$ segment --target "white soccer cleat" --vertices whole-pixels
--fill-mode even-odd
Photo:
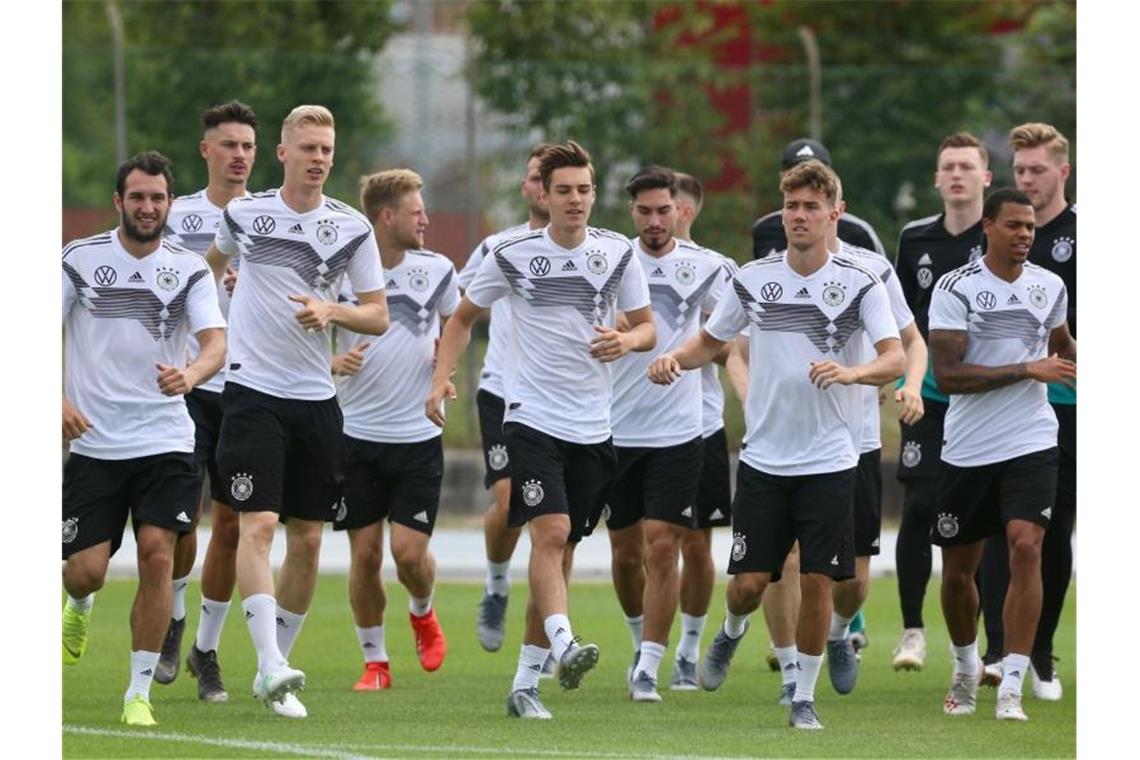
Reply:
[[[296,695],[291,692],[287,692],[278,700],[273,700],[270,704],[275,714],[283,717],[295,719],[302,719],[307,717],[307,710]]]
[[[1062,699],[1063,693],[1062,685],[1058,674],[1054,671],[1052,679],[1048,681],[1041,679],[1035,667],[1031,664],[1030,669],[1032,677],[1032,693],[1035,698],[1047,701],[1058,701]]]
[[[924,629],[920,628],[906,628],[903,632],[898,643],[893,651],[893,659],[892,663],[894,670],[919,670],[923,669],[926,647]]]
[[[1028,717],[1022,709],[1021,700],[1021,695],[1011,690],[1007,691],[999,692],[996,706],[995,715],[998,720],[1004,720],[1027,721]]]
[[[976,667],[978,673],[971,675],[954,672],[951,687],[944,701],[943,711],[946,715],[972,715],[976,709],[976,697],[982,665],[979,660]]]
[[[285,662],[269,673],[256,672],[252,688],[254,696],[267,704],[281,700],[286,693],[305,688],[305,674],[301,671],[291,668]]]

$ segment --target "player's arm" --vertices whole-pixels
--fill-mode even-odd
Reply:
[[[880,386],[900,376],[906,368],[906,358],[899,338],[890,337],[879,340],[874,345],[877,355],[872,361],[863,364],[847,367],[830,360],[809,362],[809,380],[819,388],[824,389],[835,383],[846,385],[859,384]]]
[[[62,394],[62,432],[64,441],[69,441],[78,438],[91,427],[90,421],[70,403],[65,394]],[[77,293],[65,270],[62,274],[62,317],[64,325],[77,299]],[[66,328],[63,335],[66,343]],[[63,361],[66,363],[66,356]]]
[[[673,351],[661,355],[651,363],[647,371],[648,377],[652,382],[663,385],[669,385],[681,376],[681,371],[699,368],[712,361],[722,350],[727,343],[714,337],[702,328],[697,334]]]
[[[451,380],[459,359],[469,344],[473,325],[487,309],[475,305],[466,295],[461,298],[459,305],[444,326],[437,350],[430,391],[425,403],[425,415],[435,424],[443,428],[444,420],[443,406],[445,399],[454,400],[457,396],[455,387]]]
[[[1071,335],[1068,323],[1068,321],[1053,329],[1050,333],[1048,353],[1073,362],[1076,361],[1077,346],[1075,338]]]
[[[625,318],[626,329],[623,331],[610,326],[595,325],[594,329],[597,334],[590,342],[590,355],[602,362],[612,362],[632,351],[641,352],[651,350],[656,344],[656,335],[651,306],[645,306],[640,308],[627,311],[621,313]]]
[[[222,279],[225,275],[229,259],[217,246],[216,242],[212,242],[207,250],[205,257],[206,261],[210,268],[216,283]]]
[[[744,403],[747,395],[749,380],[749,366],[750,350],[748,338],[742,336],[738,336],[727,344],[729,348],[729,356],[725,365],[730,384],[739,400]]]
[[[906,367],[903,385],[895,392],[895,400],[900,406],[900,421],[909,425],[914,424],[920,420],[924,414],[924,406],[921,394],[921,389],[928,362],[928,351],[915,322],[911,322],[899,332],[905,357]]]
[[[224,366],[226,346],[225,329],[221,327],[211,327],[196,332],[195,336],[199,343],[200,349],[196,358],[185,367],[181,368],[157,363],[156,368],[158,372],[157,381],[160,391],[167,396],[183,395],[215,375]]]
[[[296,312],[295,319],[306,329],[312,331],[322,331],[331,323],[360,334],[382,335],[389,327],[389,315],[385,289],[354,294],[359,304],[346,302],[338,303],[324,300],[308,294],[292,294],[288,296],[289,300],[301,304],[302,308]]]
[[[344,352],[333,355],[331,362],[331,373],[335,376],[349,376],[354,375],[361,369],[364,359],[364,355],[372,343],[366,342]]]
[[[955,330],[931,329],[930,334],[930,347],[934,374],[940,391],[949,394],[964,394],[985,392],[1026,380],[1033,380],[1046,383],[1057,382],[1073,385],[1076,378],[1076,365],[1074,361],[1062,358],[1055,354],[1043,359],[1023,363],[995,366],[989,366],[966,363],[964,359],[968,342],[968,332]]]

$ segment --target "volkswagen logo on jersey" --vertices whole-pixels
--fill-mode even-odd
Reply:
[[[910,468],[916,467],[922,460],[921,444],[914,441],[909,441],[904,444],[901,456],[901,461],[904,466]]]
[[[196,232],[201,229],[203,222],[202,218],[197,214],[192,213],[184,217],[181,223],[182,229],[186,232]]]
[[[325,245],[332,245],[338,240],[338,233],[336,225],[329,221],[322,221],[318,223],[316,235],[319,242]]]
[[[738,562],[742,560],[746,554],[747,550],[747,546],[745,538],[742,533],[734,533],[731,554],[732,560]]]
[[[608,262],[604,255],[600,253],[592,253],[587,256],[587,267],[590,272],[596,275],[604,274],[608,268]]]
[[[550,273],[550,262],[548,258],[544,256],[536,256],[531,259],[529,265],[529,269],[532,275],[540,277],[545,276]]]
[[[275,221],[270,215],[260,215],[253,220],[253,228],[258,234],[265,235],[272,233],[276,225]]]
[[[1032,306],[1039,309],[1045,308],[1048,304],[1048,299],[1046,291],[1042,286],[1034,285],[1028,289],[1028,297]]]
[[[932,270],[925,267],[923,267],[917,270],[917,281],[921,289],[926,289],[930,287],[933,281],[933,277]]]
[[[829,306],[835,307],[840,305],[844,302],[846,295],[844,287],[838,283],[827,283],[822,293],[822,300]]]
[[[487,453],[488,464],[492,470],[500,471],[506,467],[509,461],[509,457],[505,445],[501,444],[496,444],[491,447]]]
[[[231,495],[235,500],[244,502],[252,495],[253,487],[252,476],[244,473],[238,473],[231,479]]]
[[[117,281],[117,272],[110,266],[105,265],[97,268],[94,273],[94,278],[97,284],[106,287],[112,286]]]
[[[979,244],[971,247],[968,259],[970,263],[974,262],[977,260],[983,255],[982,246]]]
[[[77,529],[78,520],[77,516],[67,519],[62,522],[62,543],[70,543],[74,541],[77,536],[78,528]]]
[[[419,268],[415,268],[408,271],[408,280],[409,286],[413,291],[420,292],[426,291],[429,287],[429,279],[427,271]]]
[[[959,530],[959,525],[957,517],[953,515],[944,513],[939,513],[936,525],[939,535],[945,538],[952,538],[958,534]]]
[[[1051,255],[1054,260],[1059,263],[1063,263],[1068,261],[1072,258],[1074,241],[1070,238],[1065,236],[1055,240],[1051,251]]]
[[[156,281],[159,287],[165,290],[171,291],[176,290],[179,284],[179,279],[175,270],[159,267],[157,270]]]
[[[780,299],[782,295],[782,287],[779,283],[773,282],[768,282],[761,287],[760,296],[766,301],[776,301]]]
[[[525,504],[530,507],[536,506],[541,503],[544,497],[544,491],[540,480],[527,480],[523,486],[522,493]]]
[[[691,285],[694,281],[696,276],[695,268],[690,263],[680,263],[675,270],[675,277],[678,283],[685,286]]]
[[[997,301],[996,296],[991,292],[987,290],[977,293],[975,300],[978,307],[983,310],[991,310],[996,307]]]

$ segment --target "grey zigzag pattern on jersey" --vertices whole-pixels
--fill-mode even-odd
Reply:
[[[425,335],[440,302],[452,279],[452,270],[449,269],[446,275],[434,291],[422,305],[409,295],[404,294],[388,295],[387,300],[391,323],[401,325],[414,335]]]
[[[532,278],[526,276],[515,267],[498,248],[494,252],[495,259],[511,287],[517,294],[538,308],[569,306],[577,310],[589,324],[601,324],[603,317],[615,301],[618,284],[633,255],[632,248],[626,250],[606,281],[600,288],[596,288],[588,279],[580,275],[562,277]]]
[[[92,317],[104,319],[132,319],[139,322],[155,340],[169,339],[174,332],[169,326],[179,323],[186,316],[186,303],[190,291],[198,281],[208,274],[207,270],[197,270],[190,275],[185,286],[168,304],[164,304],[153,292],[144,288],[90,287],[76,270],[64,262],[64,269],[77,291],[88,300]],[[86,291],[92,292],[94,296],[89,295]]]
[[[1029,310],[1023,308],[988,312],[974,311],[971,320],[973,326],[971,337],[981,340],[990,340],[1019,339],[1028,350],[1036,351],[1049,334],[1040,317]]]
[[[191,251],[199,255],[204,255],[215,238],[215,232],[199,232],[193,233],[177,232],[168,227],[164,233],[164,237],[174,243],[186,248]]]
[[[833,320],[815,304],[775,303],[759,303],[739,280],[734,280],[733,287],[750,321],[760,330],[774,332],[791,332],[803,334],[822,353],[832,352],[837,354],[842,350],[861,323],[860,306],[864,296],[875,284],[869,283],[863,287],[847,307]]]
[[[670,284],[649,284],[649,288],[652,310],[662,316],[675,328],[680,328],[692,313],[699,312],[699,304],[723,270],[719,266],[696,288],[689,295],[684,297]]]
[[[223,215],[226,223],[242,250],[242,256],[254,263],[291,269],[307,284],[315,289],[329,288],[345,270],[351,258],[372,233],[367,231],[349,241],[346,245],[327,259],[322,259],[309,242],[301,240],[288,240],[266,236],[248,235],[226,210]]]

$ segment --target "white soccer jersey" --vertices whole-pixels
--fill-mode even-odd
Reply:
[[[437,253],[413,249],[406,253],[400,264],[385,272],[390,328],[382,336],[364,335],[337,327],[337,351],[344,352],[363,344],[369,344],[359,373],[337,378],[338,398],[344,417],[344,433],[356,439],[387,443],[410,443],[428,440],[440,436],[441,430],[424,415],[424,400],[430,392],[435,341],[440,336],[440,317],[450,316],[458,305],[459,299],[455,270],[449,259]],[[343,301],[356,302],[346,282],[340,294]]]
[[[1020,277],[1012,284],[994,275],[981,259],[942,275],[933,291],[929,314],[931,330],[967,331],[969,337],[963,362],[991,367],[1030,362],[1046,357],[1050,331],[1066,321],[1068,298],[1064,283],[1057,275],[1027,261]],[[942,460],[959,467],[973,467],[994,463],[1057,446],[1058,423],[1047,399],[1047,385],[1028,379],[993,390],[972,394],[952,394],[946,416]]]
[[[503,399],[504,393],[503,366],[503,348],[509,340],[512,324],[509,299],[499,299],[491,306],[487,348],[484,357],[478,387]],[[529,224],[523,223],[486,237],[472,252],[458,276],[458,286],[465,291],[474,279],[483,261],[495,247],[505,241],[531,232]]]
[[[505,348],[505,421],[519,422],[557,438],[574,443],[590,444],[604,441],[611,436],[610,417],[612,389],[610,366],[590,356],[590,342],[598,334],[594,326],[614,326],[617,310],[630,311],[650,305],[645,278],[627,238],[604,229],[588,228],[584,243],[568,251],[552,241],[546,228],[500,244],[487,256],[467,290],[468,300],[484,309],[500,298],[509,297],[514,326]]]
[[[715,362],[711,362],[700,369],[702,401],[702,438],[708,438],[724,427],[723,419],[725,396],[720,377],[720,366]],[[724,267],[724,280],[727,285],[740,266],[732,259],[708,248],[704,249],[719,257]],[[702,327],[709,315],[703,313],[701,319]]]
[[[699,373],[686,373],[675,383],[665,386],[652,383],[647,376],[648,367],[657,356],[677,348],[699,331],[701,313],[711,313],[725,289],[725,267],[717,255],[689,242],[677,239],[672,251],[659,257],[646,253],[636,237],[629,241],[647,280],[656,332],[656,346],[651,351],[630,353],[613,363],[612,437],[616,446],[662,448],[680,444],[702,435],[701,377]]]
[[[213,204],[203,189],[193,194],[174,198],[163,234],[165,238],[204,257],[215,236],[222,219],[223,209]],[[224,388],[225,366],[215,375],[198,386],[202,390],[220,393]],[[231,298],[220,280],[217,285],[219,306],[224,317],[228,315]],[[191,360],[198,355],[200,348],[195,337],[190,335],[187,343]],[[235,256],[230,264],[237,270],[240,258]]]
[[[154,253],[139,260],[122,247],[116,229],[70,243],[62,252],[62,312],[66,335],[66,397],[93,425],[70,445],[72,452],[100,459],[119,460],[170,452],[193,452],[195,428],[181,396],[164,396],[158,388],[156,363],[179,367],[186,366],[186,335],[210,328],[224,327],[209,268],[201,257],[164,239]]]
[[[301,305],[287,298],[291,295],[308,295],[328,301],[338,299],[341,275],[347,274],[354,293],[376,292],[384,288],[383,273],[371,225],[363,215],[344,203],[323,196],[318,208],[300,215],[288,207],[275,189],[230,201],[223,215],[224,223],[218,228],[215,246],[226,256],[241,255],[243,264],[231,305],[227,380],[276,397],[303,400],[326,400],[336,393],[330,370],[330,331],[308,332],[294,318]]]
[[[862,387],[835,384],[822,391],[809,381],[809,362],[831,360],[848,367],[863,363],[863,332],[874,342],[899,336],[882,283],[872,271],[843,258],[829,255],[825,265],[806,278],[789,268],[785,252],[744,265],[731,281],[732,292],[724,296],[703,329],[718,340],[729,341],[748,326],[750,351],[748,392],[745,406],[746,434],[742,460],[756,469],[774,475],[793,476],[841,471],[856,466],[862,426]]]
[[[914,321],[914,316],[907,303],[893,265],[880,253],[839,241],[840,245],[839,255],[846,257],[874,272],[884,284],[895,323],[900,332]],[[871,452],[881,448],[880,417],[880,408],[878,398],[878,388],[871,386],[861,386],[863,397],[863,425],[859,454]],[[864,363],[874,360],[877,354],[872,343],[864,333]]]

